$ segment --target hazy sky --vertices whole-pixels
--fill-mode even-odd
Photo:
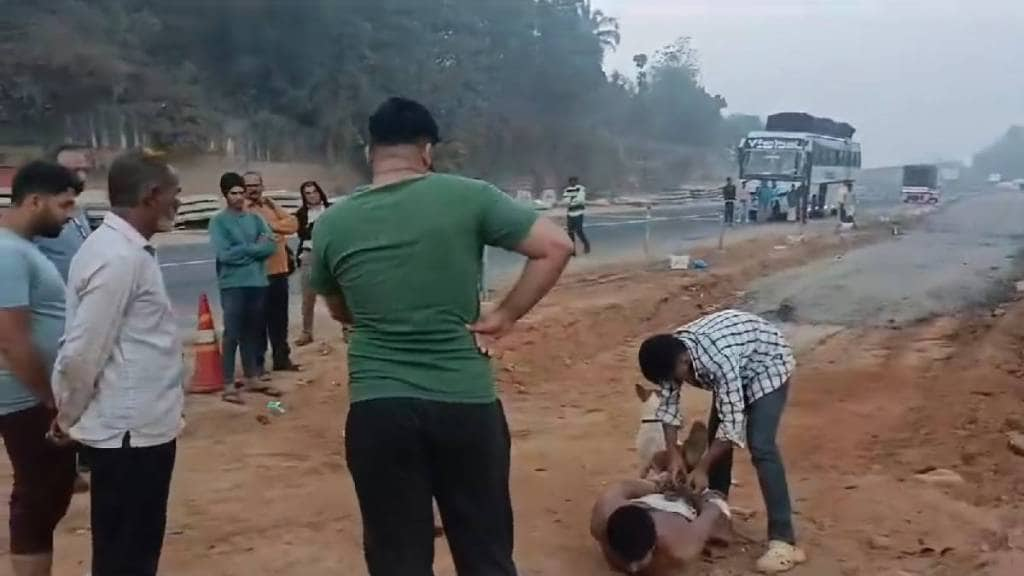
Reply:
[[[1011,123],[1024,124],[1024,0],[593,0],[594,7],[620,19],[623,39],[620,49],[608,57],[608,66],[632,73],[632,54],[653,51],[680,36],[690,36],[701,57],[704,83],[711,93],[721,93],[729,101],[729,111],[764,115],[778,111],[804,111],[850,122],[857,128],[867,166],[953,158],[966,159],[1002,134]]]

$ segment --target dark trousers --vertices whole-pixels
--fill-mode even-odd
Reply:
[[[724,222],[727,224],[733,224],[735,219],[735,200],[726,200],[724,204]]]
[[[288,343],[289,309],[289,277],[285,274],[268,276],[269,284],[266,290],[265,309],[265,329],[259,359],[259,366],[260,372],[264,372],[265,358],[268,340],[272,353],[272,360],[274,369],[283,369],[291,364],[290,353],[290,347]]]
[[[222,362],[225,385],[231,387],[235,382],[236,351],[240,353],[243,375],[247,378],[255,378],[260,375],[261,357],[265,352],[265,342],[261,339],[265,329],[264,312],[266,289],[262,287],[226,288],[220,291],[224,327],[222,347]]]
[[[76,472],[74,447],[57,447],[45,438],[56,413],[42,406],[38,406],[0,416],[0,432],[13,469],[13,488],[11,492],[9,507],[10,553],[16,555],[32,555],[53,552],[53,530],[65,514],[71,499]]]
[[[578,236],[584,247],[584,252],[589,254],[591,250],[590,243],[584,231],[584,217],[582,214],[577,216],[567,216],[567,230],[574,247],[574,254],[575,252],[576,239]]]
[[[176,442],[142,448],[130,448],[130,437],[126,433],[122,448],[110,449],[87,448],[92,469],[91,488],[92,576],[156,576],[164,538],[169,489],[176,456]]]
[[[346,452],[362,515],[365,558],[370,576],[433,576],[434,528],[432,501],[436,499],[458,576],[513,576],[517,573],[513,562],[513,516],[509,492],[510,436],[501,403],[465,404],[398,398],[356,402],[351,406],[346,425]]]
[[[795,543],[795,535],[792,520],[791,504],[783,461],[776,442],[777,432],[787,400],[789,387],[788,383],[777,390],[762,397],[748,406],[746,413],[747,423],[747,441],[753,465],[756,470],[768,517],[768,539]],[[709,471],[709,487],[728,495],[732,478],[732,451]],[[717,412],[713,406],[709,420],[709,439],[714,440],[720,422]]]

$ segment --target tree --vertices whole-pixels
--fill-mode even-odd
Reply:
[[[307,159],[343,162],[361,155],[367,117],[383,98],[400,94],[421,100],[435,112],[444,132],[438,165],[501,181],[532,176],[536,188],[552,186],[571,172],[610,187],[637,181],[639,173],[653,172],[652,181],[682,180],[688,167],[700,164],[698,149],[722,150],[724,97],[710,95],[700,83],[697,57],[685,38],[652,56],[637,55],[635,83],[620,74],[605,75],[602,59],[622,40],[617,20],[594,8],[589,0],[394,0],[375,2],[248,0],[209,0],[205,2],[110,0],[6,0],[0,20],[0,140],[48,145],[63,139],[85,140],[107,148],[147,143],[186,152],[233,149],[256,159]],[[77,39],[73,49],[66,48],[68,37]]]
[[[1011,126],[1001,138],[978,153],[974,156],[973,165],[975,171],[983,177],[995,173],[1001,174],[1004,180],[1010,180],[1024,177],[1024,126]]]
[[[621,41],[620,25],[618,19],[607,15],[602,10],[593,10],[592,5],[590,0],[581,0],[579,3],[579,11],[582,18],[589,26],[591,32],[598,40],[604,50],[615,51],[619,45]]]

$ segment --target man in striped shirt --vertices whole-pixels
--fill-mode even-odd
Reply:
[[[586,187],[580,184],[577,177],[570,177],[568,186],[563,193],[563,199],[567,204],[567,229],[569,236],[573,243],[574,255],[577,235],[583,244],[585,254],[589,254],[591,249],[589,241],[584,231],[583,223],[586,204]]]
[[[675,333],[652,336],[640,346],[639,363],[644,377],[661,388],[663,398],[655,416],[662,422],[667,447],[676,445],[683,420],[680,411],[680,388],[684,383],[713,392],[713,401],[709,424],[710,448],[691,474],[688,482],[698,492],[708,488],[727,494],[730,488],[733,446],[749,447],[767,509],[769,540],[768,550],[757,562],[758,570],[768,573],[783,572],[806,560],[804,553],[795,545],[790,499],[783,462],[776,442],[776,435],[787,399],[790,377],[796,365],[791,347],[777,328],[758,316],[741,311],[725,310],[702,318],[679,329]],[[670,450],[669,472],[674,480],[683,468],[680,454]]]

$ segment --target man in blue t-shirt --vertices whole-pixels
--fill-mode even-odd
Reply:
[[[53,548],[53,531],[68,507],[76,474],[74,449],[50,431],[55,414],[51,383],[51,373],[64,327],[65,311],[65,284],[57,268],[31,241],[34,236],[57,237],[75,208],[77,179],[70,170],[52,162],[34,161],[19,170],[12,183],[12,209],[0,222],[0,431],[13,468],[14,482],[10,504],[10,551],[14,574],[50,574]]]

